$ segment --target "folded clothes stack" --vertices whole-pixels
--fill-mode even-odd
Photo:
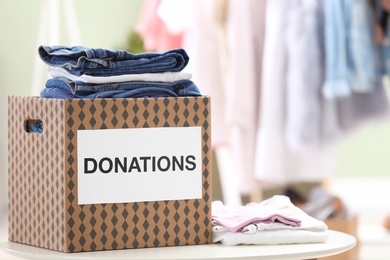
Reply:
[[[135,54],[122,50],[110,50],[98,48],[88,48],[80,46],[69,47],[59,46],[40,46],[38,50],[40,58],[48,65],[48,70],[52,78],[46,82],[46,86],[40,93],[40,97],[65,99],[78,98],[122,98],[157,97],[201,96],[200,92],[196,85],[191,81],[191,74],[182,71],[189,62],[189,58],[184,49],[175,49],[160,53],[150,52]]]
[[[293,205],[288,197],[283,195],[277,195],[258,203],[250,203],[244,206],[226,206],[220,201],[215,201],[212,203],[213,239],[214,244],[219,242],[225,245],[254,244],[291,244],[314,243],[324,242],[328,239],[329,235],[327,231],[328,227],[323,221],[313,218],[297,207]]]

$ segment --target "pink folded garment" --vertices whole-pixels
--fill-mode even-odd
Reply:
[[[231,232],[241,232],[243,228],[251,224],[265,223],[268,224],[277,222],[294,227],[299,227],[302,221],[298,218],[294,218],[294,216],[300,216],[301,210],[294,206],[288,198],[289,197],[278,195],[259,203],[250,203],[244,206],[226,206],[220,201],[216,201],[212,202],[212,218],[214,223],[226,227]]]

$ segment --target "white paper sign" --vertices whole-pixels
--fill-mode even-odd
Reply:
[[[78,192],[78,205],[90,204],[119,203],[170,200],[197,199],[202,197],[202,180],[201,127],[194,127],[133,128],[127,129],[77,130]]]

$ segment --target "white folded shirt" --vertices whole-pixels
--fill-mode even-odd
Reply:
[[[316,243],[325,242],[329,237],[327,230],[327,225],[322,221],[312,217],[299,208],[293,205],[288,197],[281,195],[276,195],[271,198],[258,203],[250,203],[246,206],[232,207],[225,206],[220,202],[213,202],[212,207],[213,216],[212,225],[213,243],[219,242],[225,245],[252,244],[265,244],[263,245],[281,244]],[[232,227],[239,223],[244,223],[247,219],[256,219],[257,215],[264,216],[275,214],[292,218],[300,221],[300,225],[291,225],[280,222],[266,222],[262,221],[252,222],[246,225],[239,231],[232,231]],[[252,211],[253,207],[257,208]],[[242,211],[244,215],[240,215]]]
[[[84,74],[80,76],[77,76],[70,73],[65,69],[60,67],[48,66],[48,70],[51,77],[56,78],[60,77],[69,79],[69,80],[81,82],[94,84],[115,83],[125,82],[132,81],[138,81],[161,82],[172,82],[182,80],[187,80],[192,78],[192,74],[190,73],[179,71],[181,72],[174,72],[152,73],[130,74],[117,75],[113,76],[92,76]]]
[[[289,198],[283,195],[276,195],[259,203],[250,203],[245,206],[237,206],[235,207],[223,205],[221,201],[212,201],[212,211],[213,225],[223,227],[233,232],[237,230],[236,226],[242,227],[242,232],[247,233],[252,233],[259,230],[278,229],[294,229],[314,231],[323,231],[328,229],[327,225],[322,221],[314,218],[310,216],[301,209],[292,204]],[[262,219],[276,214],[301,221],[299,226],[288,225],[285,223],[278,222],[268,223],[264,223],[264,221],[256,221],[256,219]]]
[[[258,231],[254,233],[230,232],[213,232],[213,243],[217,243],[219,242],[224,245],[231,246],[242,244],[269,245],[288,244],[322,243],[326,241],[329,237],[328,231],[324,231],[316,232],[318,231],[283,229],[277,229],[275,230],[268,230]]]

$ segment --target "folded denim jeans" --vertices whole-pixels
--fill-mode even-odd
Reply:
[[[200,96],[201,94],[196,85],[190,80],[184,80],[172,82],[128,82],[109,84],[89,84],[82,82],[73,82],[63,78],[55,78],[47,80],[46,84],[46,88],[41,91],[40,95],[41,97],[66,99],[75,98],[125,98],[148,97],[168,97],[191,96]]]
[[[153,73],[168,72],[178,72],[185,68],[188,63],[189,58],[184,49],[175,49],[164,52],[147,52],[136,54],[128,52],[124,50],[111,50],[99,48],[88,48],[81,46],[66,47],[64,46],[40,46],[38,49],[39,56],[45,63],[51,66],[60,67],[65,69],[70,73],[77,76],[85,75],[96,76],[111,76],[127,74]]]
[[[66,91],[62,89],[58,88],[46,88],[41,91],[41,97],[48,98],[64,99],[83,98],[93,99],[98,98],[137,98],[152,97],[156,98],[161,97],[178,97],[175,93],[169,90],[160,88],[161,89],[155,88],[148,88],[129,90],[122,90],[104,91],[91,94],[87,95],[73,95]]]

